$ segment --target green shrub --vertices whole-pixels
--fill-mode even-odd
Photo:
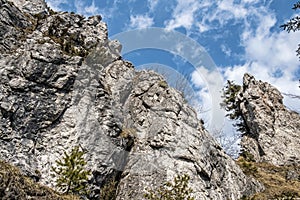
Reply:
[[[185,175],[179,176],[179,175],[174,178],[173,182],[167,182],[163,184],[164,185],[155,190],[150,190],[148,189],[147,193],[143,195],[145,198],[151,200],[194,200],[194,197],[191,196],[192,189],[188,187],[188,183],[190,179],[190,178],[187,174],[183,174]]]
[[[85,169],[86,164],[87,164],[83,157],[84,153],[83,151],[79,149],[79,146],[75,146],[69,155],[67,152],[64,152],[64,155],[62,159],[56,161],[57,167],[52,167],[52,171],[54,172],[53,176],[56,177],[56,187],[62,192],[66,194],[72,193],[73,194],[85,195],[88,194],[87,184],[88,178],[89,174],[90,176],[90,171]]]

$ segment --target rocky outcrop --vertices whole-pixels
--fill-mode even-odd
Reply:
[[[266,82],[258,81],[252,76],[248,74],[245,74],[243,80],[243,85],[242,89],[238,95],[238,99],[240,103],[240,108],[247,132],[243,135],[241,144],[243,149],[253,155],[255,160],[259,162],[268,162],[277,165],[287,165],[300,164],[300,116],[298,113],[288,110],[283,104],[283,97],[277,89]]]
[[[24,174],[52,187],[51,169],[64,150],[70,150],[74,145],[79,145],[85,150],[88,166],[92,171],[90,182],[93,198],[99,198],[99,188],[113,179],[118,181],[117,199],[141,199],[146,188],[156,188],[166,181],[173,179],[174,175],[184,173],[189,174],[196,199],[237,199],[261,189],[260,184],[244,175],[240,169],[204,129],[192,108],[187,105],[180,93],[168,86],[161,76],[153,72],[145,71],[137,72],[130,63],[121,59],[120,55],[121,45],[116,41],[109,41],[107,37],[107,29],[100,16],[91,17],[87,19],[79,15],[67,13],[44,12],[44,7],[27,12],[28,7],[19,0],[16,4],[19,8],[5,0],[0,0],[1,5],[0,16],[0,23],[2,27],[0,48],[1,52],[0,67],[0,157],[20,167]],[[23,1],[30,5],[36,1]]]

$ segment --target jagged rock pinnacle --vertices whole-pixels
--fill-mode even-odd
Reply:
[[[263,161],[278,165],[300,164],[300,116],[298,113],[288,110],[283,104],[283,97],[277,89],[268,83],[256,80],[252,75],[245,74],[243,80],[243,85],[242,90],[238,96],[241,103],[240,106],[244,120],[247,126],[248,132],[244,134],[241,145],[244,150],[254,155],[255,161]]]

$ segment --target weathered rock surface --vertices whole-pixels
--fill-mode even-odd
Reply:
[[[246,125],[247,132],[243,136],[241,145],[244,150],[254,155],[254,160],[261,162],[268,162],[277,165],[287,165],[300,164],[300,116],[298,113],[288,110],[283,104],[283,98],[279,91],[276,88],[265,82],[255,80],[255,78],[248,74],[244,74],[242,91],[238,95],[241,110],[244,121]]]
[[[109,41],[107,37],[107,29],[100,16],[91,17],[87,19],[79,15],[66,13],[37,14],[37,10],[27,11],[30,6],[24,6],[29,1],[20,1],[16,3],[20,9],[4,0],[0,0],[1,5],[0,14],[1,35],[0,50],[0,158],[19,166],[25,174],[52,187],[51,169],[64,150],[69,150],[76,145],[80,145],[86,152],[86,159],[93,174],[90,181],[93,191],[93,197],[99,197],[99,188],[109,180],[116,179],[121,182],[118,187],[117,199],[141,199],[146,187],[155,188],[178,174],[186,173],[191,176],[191,183],[196,199],[237,199],[261,189],[260,184],[245,176],[240,169],[204,129],[192,108],[187,105],[180,93],[169,87],[160,75],[147,71],[136,72],[130,63],[122,60],[119,54],[122,46],[116,41]],[[27,16],[24,12],[34,12],[34,15]],[[41,11],[44,7],[36,9]],[[30,27],[30,31],[25,31]]]
[[[44,0],[7,0],[13,3],[19,9],[25,13],[28,13],[33,15],[42,13],[47,12],[47,6]]]
[[[12,52],[16,49],[25,38],[25,37],[28,33],[32,32],[33,28],[34,28],[33,19],[30,15],[27,15],[19,11],[17,7],[13,6],[13,3],[10,2],[5,0],[0,0],[0,18],[1,16],[0,25],[0,53],[2,54]]]

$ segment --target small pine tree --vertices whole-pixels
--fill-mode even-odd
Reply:
[[[148,192],[143,196],[147,199],[152,200],[194,200],[194,196],[193,198],[190,193],[194,190],[188,187],[188,183],[190,179],[190,177],[186,174],[185,174],[181,176],[179,175],[174,178],[173,183],[171,182],[167,182],[162,185],[158,190],[148,190]]]
[[[239,118],[240,113],[239,110],[239,104],[237,100],[237,95],[241,88],[241,86],[234,83],[233,81],[227,80],[227,84],[225,86],[223,90],[223,96],[222,94],[223,102],[221,103],[221,107],[222,107],[230,114],[227,114],[228,117],[233,120]]]
[[[90,171],[89,170],[85,170],[86,162],[83,157],[84,153],[84,152],[79,149],[79,146],[75,146],[69,155],[67,152],[64,152],[64,155],[62,159],[56,161],[57,167],[52,167],[52,171],[54,172],[53,176],[56,177],[56,187],[61,191],[66,194],[70,194],[71,193],[73,194],[84,195],[88,194],[87,186],[88,176],[90,175]]]
[[[229,113],[225,115],[230,118],[229,119],[237,121],[235,125],[238,128],[236,129],[242,133],[243,133],[247,132],[247,128],[245,123],[244,122],[242,113],[240,107],[240,102],[237,97],[238,94],[241,89],[241,86],[234,83],[233,81],[227,80],[227,84],[225,86],[223,90],[223,96],[222,94],[223,101],[220,106],[226,110]]]

